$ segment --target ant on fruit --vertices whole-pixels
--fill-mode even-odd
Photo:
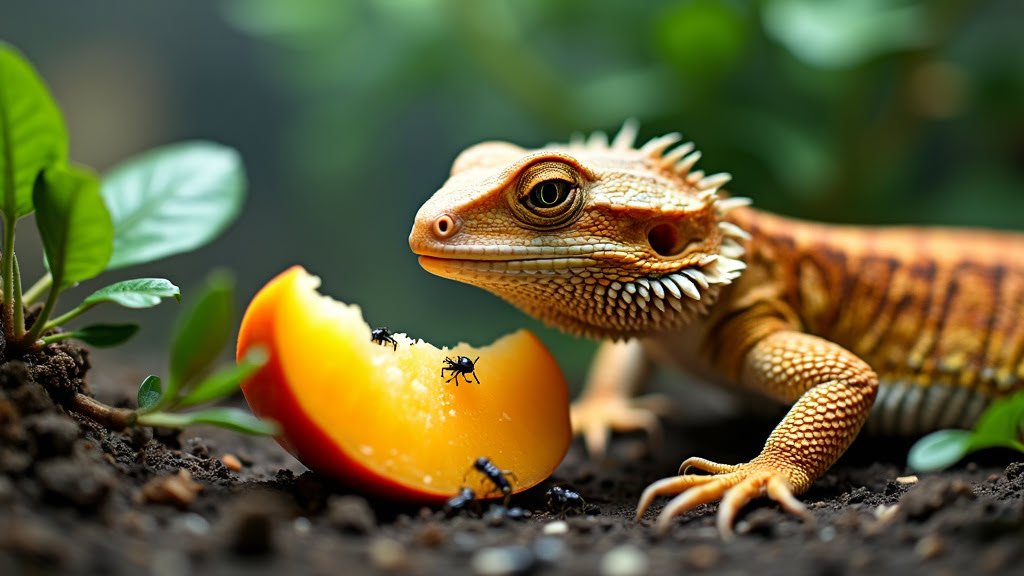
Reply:
[[[475,373],[475,366],[479,359],[479,355],[474,361],[465,356],[458,356],[456,360],[446,357],[444,360],[445,365],[441,370],[441,377],[444,378],[444,372],[449,371],[453,372],[453,376],[444,382],[448,383],[454,380],[457,387],[459,385],[458,378],[461,374],[468,384],[472,382],[469,378],[470,374],[476,379],[476,383],[480,383],[479,377]]]
[[[499,469],[488,457],[481,456],[474,461],[472,468],[478,471],[488,480],[494,485],[495,489],[504,495],[504,506],[507,507],[512,493],[512,486],[508,479],[509,475],[516,481],[516,475],[511,471]]]
[[[374,328],[371,332],[371,341],[381,345],[392,344],[393,350],[397,350],[397,342],[393,337],[393,335],[387,327],[382,327],[378,328]]]

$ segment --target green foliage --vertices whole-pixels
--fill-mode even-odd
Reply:
[[[273,435],[278,431],[274,424],[260,420],[244,410],[220,407],[181,412],[183,409],[224,399],[236,392],[241,382],[265,364],[268,356],[257,348],[235,366],[216,371],[204,378],[227,343],[230,329],[234,325],[232,300],[233,282],[225,273],[215,273],[209,279],[194,304],[186,308],[178,322],[170,354],[170,378],[166,388],[161,386],[161,379],[151,375],[141,383],[138,393],[138,424],[147,426],[182,427],[197,424],[210,424],[249,434]]]
[[[155,277],[120,281],[96,291],[69,312],[51,319],[61,292],[106,270],[149,262],[199,247],[213,239],[237,216],[244,195],[245,177],[240,158],[233,149],[207,142],[187,142],[155,150],[125,162],[109,175],[104,184],[89,170],[67,165],[67,137],[59,111],[31,65],[14,50],[0,42],[0,181],[5,229],[2,248],[3,304],[8,358],[60,340],[75,338],[96,346],[111,346],[124,342],[139,329],[134,325],[98,325],[42,336],[104,301],[135,309],[154,306],[166,297],[180,300],[180,290],[169,281]],[[15,250],[15,221],[34,210],[49,274],[23,294]],[[48,290],[46,302],[29,330],[24,326],[23,308]],[[197,345],[213,344],[218,350],[222,343],[199,339]]]
[[[992,402],[979,418],[973,430],[941,430],[930,434],[920,439],[912,448],[908,456],[908,464],[912,469],[920,471],[930,471],[941,470],[954,464],[969,453],[987,448],[1000,447],[1009,448],[1024,452],[1024,443],[1021,439],[1021,435],[1024,430],[1024,391],[998,399]]]
[[[105,176],[102,193],[109,206],[115,229],[113,254],[107,268],[115,269],[151,261],[194,249],[207,243],[221,233],[236,217],[241,207],[245,185],[245,177],[240,156],[234,149],[210,142],[197,141],[176,144],[149,151],[114,168]]]
[[[133,336],[138,330],[139,326],[135,324],[95,324],[76,329],[66,333],[67,337],[75,339],[96,347],[111,347],[119,345],[125,342]]]
[[[55,288],[59,290],[95,276],[104,270],[111,256],[113,233],[111,220],[99,191],[99,179],[90,171],[68,166],[54,166],[45,170],[37,181],[32,197],[36,212],[36,221]]]
[[[6,226],[12,227],[18,218],[33,212],[32,193],[37,175],[46,167],[64,162],[67,158],[68,138],[61,114],[46,87],[30,64],[15,49],[0,41],[0,179],[3,191],[2,212]]]

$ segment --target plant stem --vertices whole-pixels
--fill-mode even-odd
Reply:
[[[113,430],[120,430],[136,424],[138,420],[138,416],[134,410],[112,407],[84,394],[76,393],[72,400],[71,408],[77,412],[87,416],[106,427]]]
[[[43,347],[44,346],[57,342],[73,338],[74,334],[71,332],[61,332],[43,337],[39,339],[42,343]]]
[[[2,276],[3,292],[5,296],[3,303],[4,334],[8,341],[13,341],[15,337],[14,323],[13,281],[14,271],[13,262],[15,234],[14,235],[15,224],[9,221],[5,213],[3,220],[4,234],[2,253],[0,257],[0,272]]]
[[[144,426],[154,427],[177,428],[183,428],[191,423],[187,415],[178,414],[163,412],[150,412],[152,413],[140,414],[137,417],[136,424]]]
[[[24,336],[25,329],[24,322],[24,313],[21,290],[21,281],[20,268],[15,254],[12,251],[13,273],[13,292],[9,295],[13,303],[13,313],[15,338],[18,339]]]
[[[42,310],[36,319],[28,333],[24,337],[30,347],[37,338],[38,339],[45,327],[48,319],[56,304],[60,291],[59,286],[51,286],[47,299]]]
[[[48,273],[47,273],[34,283],[29,289],[25,291],[22,297],[23,305],[28,306],[35,302],[42,294],[45,291],[51,287],[52,283],[52,276]]]
[[[43,329],[44,332],[54,327],[62,325],[87,311],[92,308],[96,304],[81,304],[75,308],[47,322]]]

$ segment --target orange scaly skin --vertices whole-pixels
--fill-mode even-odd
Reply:
[[[730,178],[693,170],[700,154],[671,134],[635,148],[636,125],[628,122],[610,145],[603,135],[531,151],[497,141],[473,146],[456,159],[448,182],[419,209],[409,242],[427,271],[485,288],[540,319],[569,332],[604,339],[583,394],[573,406],[573,426],[594,453],[603,451],[609,430],[642,429],[659,433],[653,412],[665,407],[661,398],[631,398],[653,361],[670,364],[718,383],[752,389],[792,407],[750,462],[728,466],[693,457],[682,464],[680,475],[655,482],[641,496],[637,516],[641,516],[657,495],[675,495],[657,518],[660,531],[670,527],[672,518],[702,503],[721,500],[717,525],[727,537],[738,509],[755,497],[767,495],[795,514],[811,518],[794,494],[802,493],[846,451],[865,423],[889,434],[917,434],[943,427],[971,425],[992,397],[1012,393],[1024,385],[1024,234],[947,229],[847,227],[796,221],[747,208],[745,199],[727,198],[719,190]],[[690,466],[711,474],[685,474]]]

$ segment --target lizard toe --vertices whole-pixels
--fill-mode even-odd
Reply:
[[[601,457],[606,453],[608,441],[611,432],[621,432],[642,431],[646,433],[653,451],[657,451],[660,447],[663,433],[657,416],[667,411],[667,399],[656,395],[652,395],[631,399],[613,396],[584,399],[573,404],[571,408],[571,418],[574,434],[582,435],[588,452],[592,456]]]

